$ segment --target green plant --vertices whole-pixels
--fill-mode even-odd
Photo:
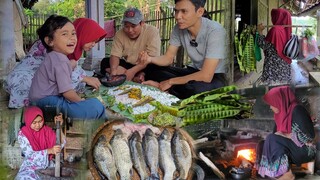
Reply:
[[[307,38],[308,39],[314,35],[314,34],[308,27],[302,34],[302,36]]]

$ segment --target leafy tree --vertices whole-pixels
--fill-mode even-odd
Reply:
[[[39,14],[41,13],[42,14],[51,14],[54,12],[51,12],[50,7],[51,1],[49,0],[40,0],[32,7],[32,11]]]
[[[34,13],[43,14],[57,14],[65,16],[71,19],[75,19],[81,17],[85,17],[85,0],[40,0],[33,6],[32,10]],[[104,17],[107,19],[113,19],[117,18],[121,19],[124,11],[129,7],[136,7],[141,10],[146,14],[153,11],[161,6],[165,6],[173,0],[104,0]],[[28,12],[29,14],[32,12]]]
[[[35,12],[29,9],[24,9],[24,14],[25,12],[26,16],[32,16],[34,13]]]
[[[73,19],[81,17],[85,17],[85,4],[84,0],[56,0],[56,1],[53,6],[50,6],[57,14],[65,16],[71,18],[69,19]]]
[[[121,18],[125,10],[129,7],[136,7],[139,9],[140,9],[144,6],[138,1],[142,1],[144,2],[146,0],[105,0],[104,3],[104,14],[105,18],[110,19],[117,18]]]
[[[85,17],[85,1],[83,0],[39,0],[39,2],[35,4],[32,10],[37,13],[46,14],[57,14],[68,17],[68,18],[73,19],[81,17]]]
[[[126,9],[126,5],[125,4],[126,0],[105,0],[104,3],[104,14],[105,18],[110,19],[114,18],[115,17],[120,17],[125,10]]]

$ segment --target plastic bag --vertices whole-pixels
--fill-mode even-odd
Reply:
[[[287,57],[291,59],[296,59],[294,58],[298,57],[300,49],[298,36],[293,34],[292,33],[291,37],[286,44],[283,50],[283,54],[287,56]]]
[[[300,39],[300,51],[299,55],[298,60],[307,61],[312,59],[318,56],[319,54],[319,50],[317,44],[317,43],[314,37],[310,37],[309,39],[305,37],[304,37]]]

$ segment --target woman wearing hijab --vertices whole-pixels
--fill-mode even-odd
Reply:
[[[261,159],[258,160],[258,172],[262,177],[266,176],[286,180],[294,179],[294,176],[290,168],[290,164],[300,164],[312,161],[315,157],[316,149],[313,142],[315,135],[313,124],[309,114],[305,108],[297,102],[294,94],[288,86],[279,86],[271,89],[263,98],[265,102],[269,105],[274,114],[275,125],[276,125],[274,133],[267,136],[263,146]]]
[[[291,15],[289,11],[279,8],[281,9],[272,9],[271,14],[271,18],[273,26],[268,32],[266,38],[261,32],[266,28],[261,24],[258,25],[257,30],[259,34],[259,37],[257,42],[259,47],[263,49],[265,57],[262,75],[261,79],[263,83],[269,84],[280,83],[290,83],[291,79],[291,60],[283,54],[283,50],[288,40],[290,39],[292,31],[291,25],[292,25]]]
[[[54,131],[49,127],[44,124],[43,114],[40,108],[35,106],[31,106],[26,108],[24,112],[24,120],[25,126],[22,127],[18,134],[18,141],[21,148],[22,154],[24,156],[24,160],[15,179],[19,180],[22,179],[40,179],[35,172],[35,170],[44,169],[53,164],[52,160],[53,156],[60,152],[65,143],[65,136],[62,135],[62,146],[56,144],[56,135]],[[55,116],[55,122],[59,121],[61,124],[63,123],[62,114]]]
[[[22,59],[8,75],[4,82],[4,86],[6,90],[10,95],[9,104],[8,103],[9,108],[18,108],[26,106],[29,104],[29,100],[28,96],[30,91],[31,81],[36,71],[44,59],[46,51],[43,45],[39,39],[33,44],[25,58]],[[73,66],[72,82],[74,89],[78,92],[83,92],[86,84],[91,86],[96,89],[98,89],[100,85],[100,81],[96,78],[92,77],[88,77],[85,72],[81,67],[77,66],[79,60],[83,52],[91,50],[94,45],[101,40],[106,36],[106,32],[99,24],[92,20],[87,18],[78,18],[73,23],[76,30],[78,42],[76,47],[74,53],[68,56]]]

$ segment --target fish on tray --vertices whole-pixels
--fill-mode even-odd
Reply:
[[[145,133],[145,131],[149,128],[157,135],[159,135],[161,132],[162,131],[158,128],[154,126],[142,123],[133,123],[129,121],[125,121],[125,122],[121,124],[115,125],[111,128],[114,130],[121,129],[125,137],[128,138],[137,130],[142,138]]]
[[[114,134],[110,142],[115,161],[116,166],[121,180],[126,180],[131,179],[131,177],[133,173],[133,168],[132,170],[133,165],[131,159],[130,151],[127,139],[124,136],[121,130],[122,129],[117,129]]]
[[[131,153],[131,156],[134,168],[136,169],[139,175],[141,180],[147,180],[149,177],[148,173],[148,169],[145,161],[143,149],[142,144],[142,139],[138,131],[135,131],[132,135],[129,140],[129,145]]]
[[[159,164],[162,171],[164,175],[163,178],[163,180],[172,180],[174,175],[173,175],[176,170],[176,168],[172,154],[171,147],[171,140],[172,136],[171,132],[167,129],[164,129],[158,139],[159,145]]]
[[[179,173],[179,179],[187,179],[189,170],[190,170],[192,163],[192,155],[191,148],[185,137],[183,136],[179,130],[175,130],[174,134],[171,141],[172,149],[172,151],[176,167]]]
[[[124,180],[131,179],[136,171],[141,180],[160,180],[160,175],[162,180],[183,179],[187,179],[190,169],[193,169],[199,180],[203,179],[204,175],[203,170],[192,166],[192,146],[191,146],[181,130],[177,129],[173,131],[169,128],[163,128],[163,130],[153,126],[145,124],[135,124],[131,122],[124,121],[122,124],[117,124],[113,125],[111,130],[115,130],[113,136],[108,138],[106,134],[100,135],[100,136],[92,149],[93,161],[100,176],[111,180],[120,178],[120,180]]]
[[[150,170],[151,174],[150,178],[153,180],[159,180],[160,178],[158,173],[159,161],[159,146],[158,141],[156,136],[150,128],[148,128],[145,133],[143,137],[143,147],[147,164]]]
[[[93,150],[94,162],[96,163],[97,167],[102,174],[109,179],[117,179],[117,169],[115,163],[115,162],[110,144],[108,143],[105,135],[101,135],[98,140],[96,145],[95,145]]]

